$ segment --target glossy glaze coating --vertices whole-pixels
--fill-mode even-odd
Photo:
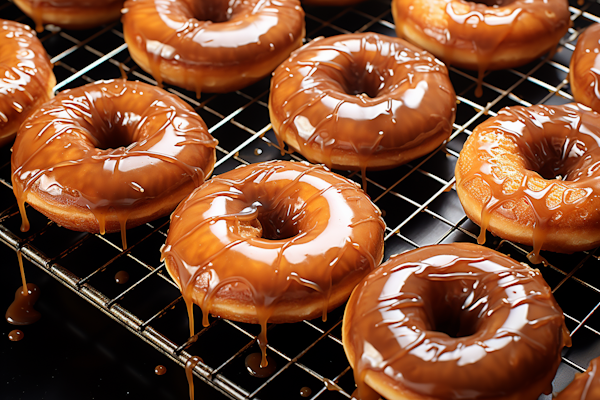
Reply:
[[[295,49],[300,46],[304,35],[304,13],[298,0],[214,0],[201,2],[188,0],[128,0],[125,4],[123,20],[124,35],[133,59],[160,83],[164,81],[197,92],[227,92],[243,88],[265,77]]]
[[[13,139],[19,126],[36,107],[54,96],[52,90],[56,82],[48,56],[43,46],[29,26],[12,21],[0,20],[0,147]]]
[[[431,55],[401,40],[373,33],[364,33],[316,39],[293,53],[291,57],[277,68],[272,79],[269,106],[272,124],[281,145],[285,142],[312,162],[323,163],[329,167],[359,170],[391,168],[419,157],[435,149],[450,136],[456,112],[456,97],[445,66]]]
[[[591,361],[589,366],[585,373],[579,374],[576,375],[574,380],[562,391],[559,394],[556,398],[556,400],[593,400],[600,399],[600,358],[596,358]]]
[[[463,147],[456,168],[457,192],[468,217],[481,226],[480,243],[484,242],[486,229],[502,238],[533,246],[533,251],[530,256],[533,262],[541,261],[539,254],[540,249],[569,253],[594,248],[600,244],[600,148],[600,116],[586,107],[575,104],[568,104],[563,106],[510,107],[502,109],[496,117],[487,120],[476,128]]]
[[[209,134],[203,121],[185,102],[161,89],[143,83],[116,80],[98,82],[63,92],[39,109],[22,125],[14,144],[12,158],[12,177],[13,189],[23,217],[23,230],[29,229],[24,207],[25,201],[66,228],[91,232],[118,231],[170,213],[179,201],[201,184],[212,171],[214,165],[216,140]]]
[[[294,322],[319,316],[345,301],[357,282],[380,263],[383,255],[383,235],[385,226],[378,209],[354,182],[333,173],[321,166],[281,161],[274,161],[241,167],[218,176],[205,183],[180,204],[173,214],[167,240],[161,252],[169,272],[180,287],[190,311],[193,301],[202,308],[204,325],[208,324],[208,313],[235,320],[261,324],[263,329],[258,342],[265,351],[267,322]]]
[[[393,0],[392,9],[397,35],[405,38],[429,51],[449,64],[479,71],[479,76],[482,80],[484,70],[510,68],[525,64],[554,49],[571,24],[567,0],[493,0],[476,2],[464,0]]]
[[[588,106],[597,112],[600,110],[600,25],[596,23],[590,26],[579,36],[576,47],[572,55],[570,64],[569,79],[571,89],[575,100]]]
[[[358,398],[362,400],[376,398],[366,384],[388,399],[444,399],[535,400],[543,392],[551,392],[551,383],[560,362],[562,346],[570,346],[570,339],[561,310],[539,271],[519,263],[500,253],[474,244],[458,243],[450,245],[429,246],[394,256],[362,281],[350,297],[343,321],[343,344],[358,383]]]
[[[49,23],[63,28],[72,29],[86,29],[101,25],[118,19],[124,0],[14,0],[15,4],[36,23],[36,29],[39,33],[43,31],[43,25]]]

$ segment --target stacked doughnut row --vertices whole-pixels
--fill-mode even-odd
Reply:
[[[389,399],[532,399],[549,392],[565,346],[571,345],[563,314],[539,272],[484,247],[471,244],[433,246],[394,256],[382,266],[385,226],[379,209],[356,183],[327,169],[360,170],[366,189],[366,170],[391,169],[433,152],[449,139],[456,114],[456,97],[444,62],[479,72],[479,92],[485,71],[520,66],[552,50],[570,27],[568,5],[562,0],[501,2],[492,7],[462,0],[393,1],[392,10],[398,35],[410,41],[369,33],[318,38],[304,45],[304,13],[298,0],[240,0],[210,4],[185,0],[150,0],[57,2],[14,0],[42,31],[44,23],[81,30],[113,21],[122,13],[124,35],[132,59],[161,86],[164,82],[197,93],[224,93],[242,89],[273,73],[269,101],[270,119],[282,152],[285,145],[314,163],[277,161],[244,166],[208,179],[215,166],[217,143],[202,120],[186,102],[158,87],[124,80],[101,81],[53,95],[54,79],[47,55],[29,27],[3,21],[1,40],[10,40],[15,67],[8,68],[0,88],[10,96],[12,104],[0,112],[0,141],[9,142],[17,131],[11,163],[13,189],[27,230],[26,203],[68,229],[100,233],[120,231],[126,248],[125,230],[172,213],[168,238],[160,252],[170,274],[181,290],[190,316],[190,335],[194,335],[192,304],[201,306],[205,326],[209,315],[262,325],[259,342],[266,365],[266,323],[294,322],[325,315],[350,297],[343,324],[343,343],[358,386],[355,396],[363,400],[382,395]],[[464,146],[456,166],[456,190],[468,217],[481,226],[480,244],[487,230],[506,239],[533,246],[531,262],[541,262],[540,249],[567,252],[588,250],[600,245],[600,210],[598,200],[600,116],[583,105],[510,107],[477,127]],[[585,31],[573,56],[570,78],[575,99],[598,110],[595,63],[600,34],[595,27]],[[500,369],[492,378],[482,372]]]

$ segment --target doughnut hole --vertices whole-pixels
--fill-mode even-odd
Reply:
[[[427,317],[426,325],[429,330],[448,335],[452,338],[460,338],[475,335],[478,329],[478,317],[482,307],[488,301],[487,294],[483,291],[474,287],[473,281],[463,280],[451,280],[447,282],[433,280],[429,280],[424,282],[427,287],[427,295],[430,300],[428,305],[425,306]],[[480,304],[476,307],[465,307],[466,303],[471,304]]]

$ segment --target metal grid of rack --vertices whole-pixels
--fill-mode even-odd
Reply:
[[[342,307],[330,314],[327,322],[316,320],[289,325],[270,325],[268,353],[277,363],[276,373],[265,379],[252,378],[245,370],[244,357],[259,350],[256,341],[259,327],[215,318],[192,338],[188,337],[187,315],[180,293],[158,259],[169,226],[167,217],[128,231],[129,248],[122,250],[119,234],[99,235],[67,231],[28,208],[32,227],[26,234],[19,231],[20,218],[11,187],[9,150],[6,146],[0,150],[0,240],[118,322],[140,338],[182,365],[194,354],[203,358],[193,372],[230,398],[300,398],[299,389],[304,386],[312,388],[311,398],[350,398],[355,383],[341,345]],[[475,97],[476,77],[474,72],[450,68],[450,75],[458,96],[458,112],[451,139],[435,152],[391,171],[367,172],[368,194],[383,211],[387,225],[385,257],[424,245],[461,241],[474,242],[480,229],[466,218],[454,189],[454,167],[462,145],[474,127],[506,105],[561,104],[572,101],[567,77],[570,58],[579,32],[592,23],[600,21],[600,4],[594,2],[572,3],[570,8],[573,25],[551,58],[540,59],[520,68],[490,72],[485,75],[482,97]],[[270,125],[267,106],[269,82],[267,78],[245,89],[224,95],[203,94],[198,100],[194,94],[169,85],[165,88],[190,103],[206,122],[210,131],[219,141],[215,175],[241,165],[278,158],[301,160],[298,154],[281,155]],[[559,391],[600,352],[600,283],[594,271],[600,267],[599,256],[595,250],[571,255],[543,253],[549,264],[540,267],[564,312],[573,340],[573,347],[565,351],[553,389]],[[136,66],[129,56],[119,22],[88,31],[65,31],[49,26],[39,36],[51,58],[58,83],[57,91],[102,79],[119,78],[123,70],[132,79],[157,84],[152,78]],[[348,8],[306,7],[307,39],[344,33],[370,31],[396,36],[388,0],[370,0]],[[529,248],[488,235],[486,245],[525,263]],[[11,1],[0,0],[0,17],[34,25]],[[121,270],[128,271],[131,280],[125,285],[115,285],[114,274]],[[336,171],[359,182],[361,173]],[[200,326],[200,312],[196,312],[196,326]],[[215,346],[211,343],[227,343],[227,346]]]

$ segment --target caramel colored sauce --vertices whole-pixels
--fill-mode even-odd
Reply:
[[[154,370],[154,373],[159,376],[166,374],[167,370],[167,369],[165,366],[161,365],[157,365]]]
[[[45,23],[51,23],[55,25],[70,29],[82,29],[94,27],[118,19],[123,2],[123,0],[83,0],[79,1],[75,0],[14,0],[15,4],[25,13],[35,21],[37,32],[43,32]]]
[[[575,100],[588,106],[597,112],[600,110],[600,24],[596,23],[588,27],[578,38],[576,47],[571,57],[569,77],[570,84]]]
[[[533,263],[542,261],[539,254],[541,249],[563,252],[572,252],[596,247],[600,241],[600,227],[596,220],[599,216],[596,205],[600,191],[599,169],[600,165],[600,116],[575,103],[562,106],[513,107],[502,109],[496,117],[489,119],[477,127],[464,146],[456,168],[457,191],[464,205],[476,201],[480,208],[475,207],[467,212],[468,217],[481,226],[480,245],[484,242],[486,229],[501,237],[534,246],[529,257]],[[504,221],[509,221],[522,236],[514,237],[501,225]],[[568,248],[572,245],[581,247]]]
[[[489,69],[509,68],[527,63],[554,48],[570,26],[570,14],[567,0],[498,0],[478,1],[456,0],[430,0],[424,1],[394,0],[392,7],[398,37],[406,37],[430,51],[447,63],[479,71],[476,93],[478,97],[482,95],[481,85],[484,72]]]
[[[185,102],[161,89],[143,83],[115,80],[99,82],[63,92],[39,109],[23,124],[13,149],[12,160],[12,176],[13,188],[23,220],[21,230],[28,231],[29,225],[25,212],[25,201],[64,227],[78,231],[101,232],[116,232],[144,223],[144,211],[152,219],[169,213],[181,199],[202,183],[214,167],[216,140],[208,133],[205,123]],[[122,234],[124,249],[127,242]],[[69,212],[64,211],[68,204]]]
[[[250,375],[259,378],[266,378],[272,375],[276,371],[277,367],[276,363],[271,357],[267,356],[267,366],[261,366],[263,357],[262,358],[262,353],[250,353],[245,359],[245,364],[246,368]]]
[[[49,85],[56,81],[55,80],[49,58],[43,46],[29,26],[11,21],[0,20],[0,146],[12,140],[19,126],[32,111],[37,104],[48,100],[52,94]]]
[[[123,271],[118,271],[115,275],[115,282],[119,284],[125,284],[128,282],[129,278],[129,274],[125,271],[121,270]]]
[[[576,375],[574,380],[562,391],[559,394],[556,398],[556,400],[594,400],[600,398],[600,359],[596,358],[591,361],[589,366],[585,373],[579,374]]]
[[[316,39],[292,54],[290,58],[278,67],[272,79],[269,106],[272,122],[281,149],[284,142],[312,162],[323,163],[330,168],[338,168],[360,170],[364,180],[366,168],[390,168],[410,161],[431,151],[449,137],[456,113],[456,97],[445,66],[431,55],[402,40],[372,33],[364,33]]]
[[[14,301],[11,304],[5,314],[5,318],[10,324],[17,325],[28,325],[40,320],[41,314],[33,308],[40,295],[40,291],[36,284],[31,283],[27,283],[27,291],[23,291],[23,287],[19,287],[16,292]]]
[[[401,390],[408,398],[467,399],[532,399],[551,390],[551,383],[561,360],[561,349],[571,343],[562,312],[540,272],[487,248],[467,243],[430,246],[395,256],[363,280],[357,287],[349,301],[343,323],[343,337],[344,347],[354,371],[358,392],[355,397],[362,400],[375,398],[373,390],[366,385],[365,380],[378,391]]]
[[[194,369],[198,363],[202,362],[201,358],[197,356],[193,356],[186,362],[185,369],[186,376],[188,383],[190,400],[194,400],[194,392],[193,371]]]
[[[312,391],[310,387],[305,387],[307,386],[300,388],[300,396],[305,398],[310,396],[312,393]]]
[[[266,76],[296,48],[300,46],[304,35],[304,13],[298,0],[243,0],[209,2],[173,0],[128,0],[124,7],[123,25],[125,40],[129,45],[132,57],[141,67],[152,75],[160,85],[164,81],[196,92],[198,96],[202,92],[227,92],[240,89]]]
[[[190,315],[191,336],[193,331],[191,312],[193,303],[199,304],[203,314],[203,325],[208,326],[208,312],[222,317],[261,325],[258,343],[263,353],[262,366],[266,367],[266,322],[296,322],[305,318],[315,318],[344,301],[355,284],[367,273],[378,265],[383,255],[383,234],[385,226],[378,209],[352,181],[327,171],[323,166],[277,161],[240,167],[210,180],[182,202],[172,215],[168,238],[161,251],[169,272],[180,287]],[[280,311],[293,305],[301,317]],[[224,304],[235,304],[231,312]]]
[[[9,332],[8,337],[9,340],[14,342],[22,340],[24,337],[24,333],[20,330],[16,329]]]

